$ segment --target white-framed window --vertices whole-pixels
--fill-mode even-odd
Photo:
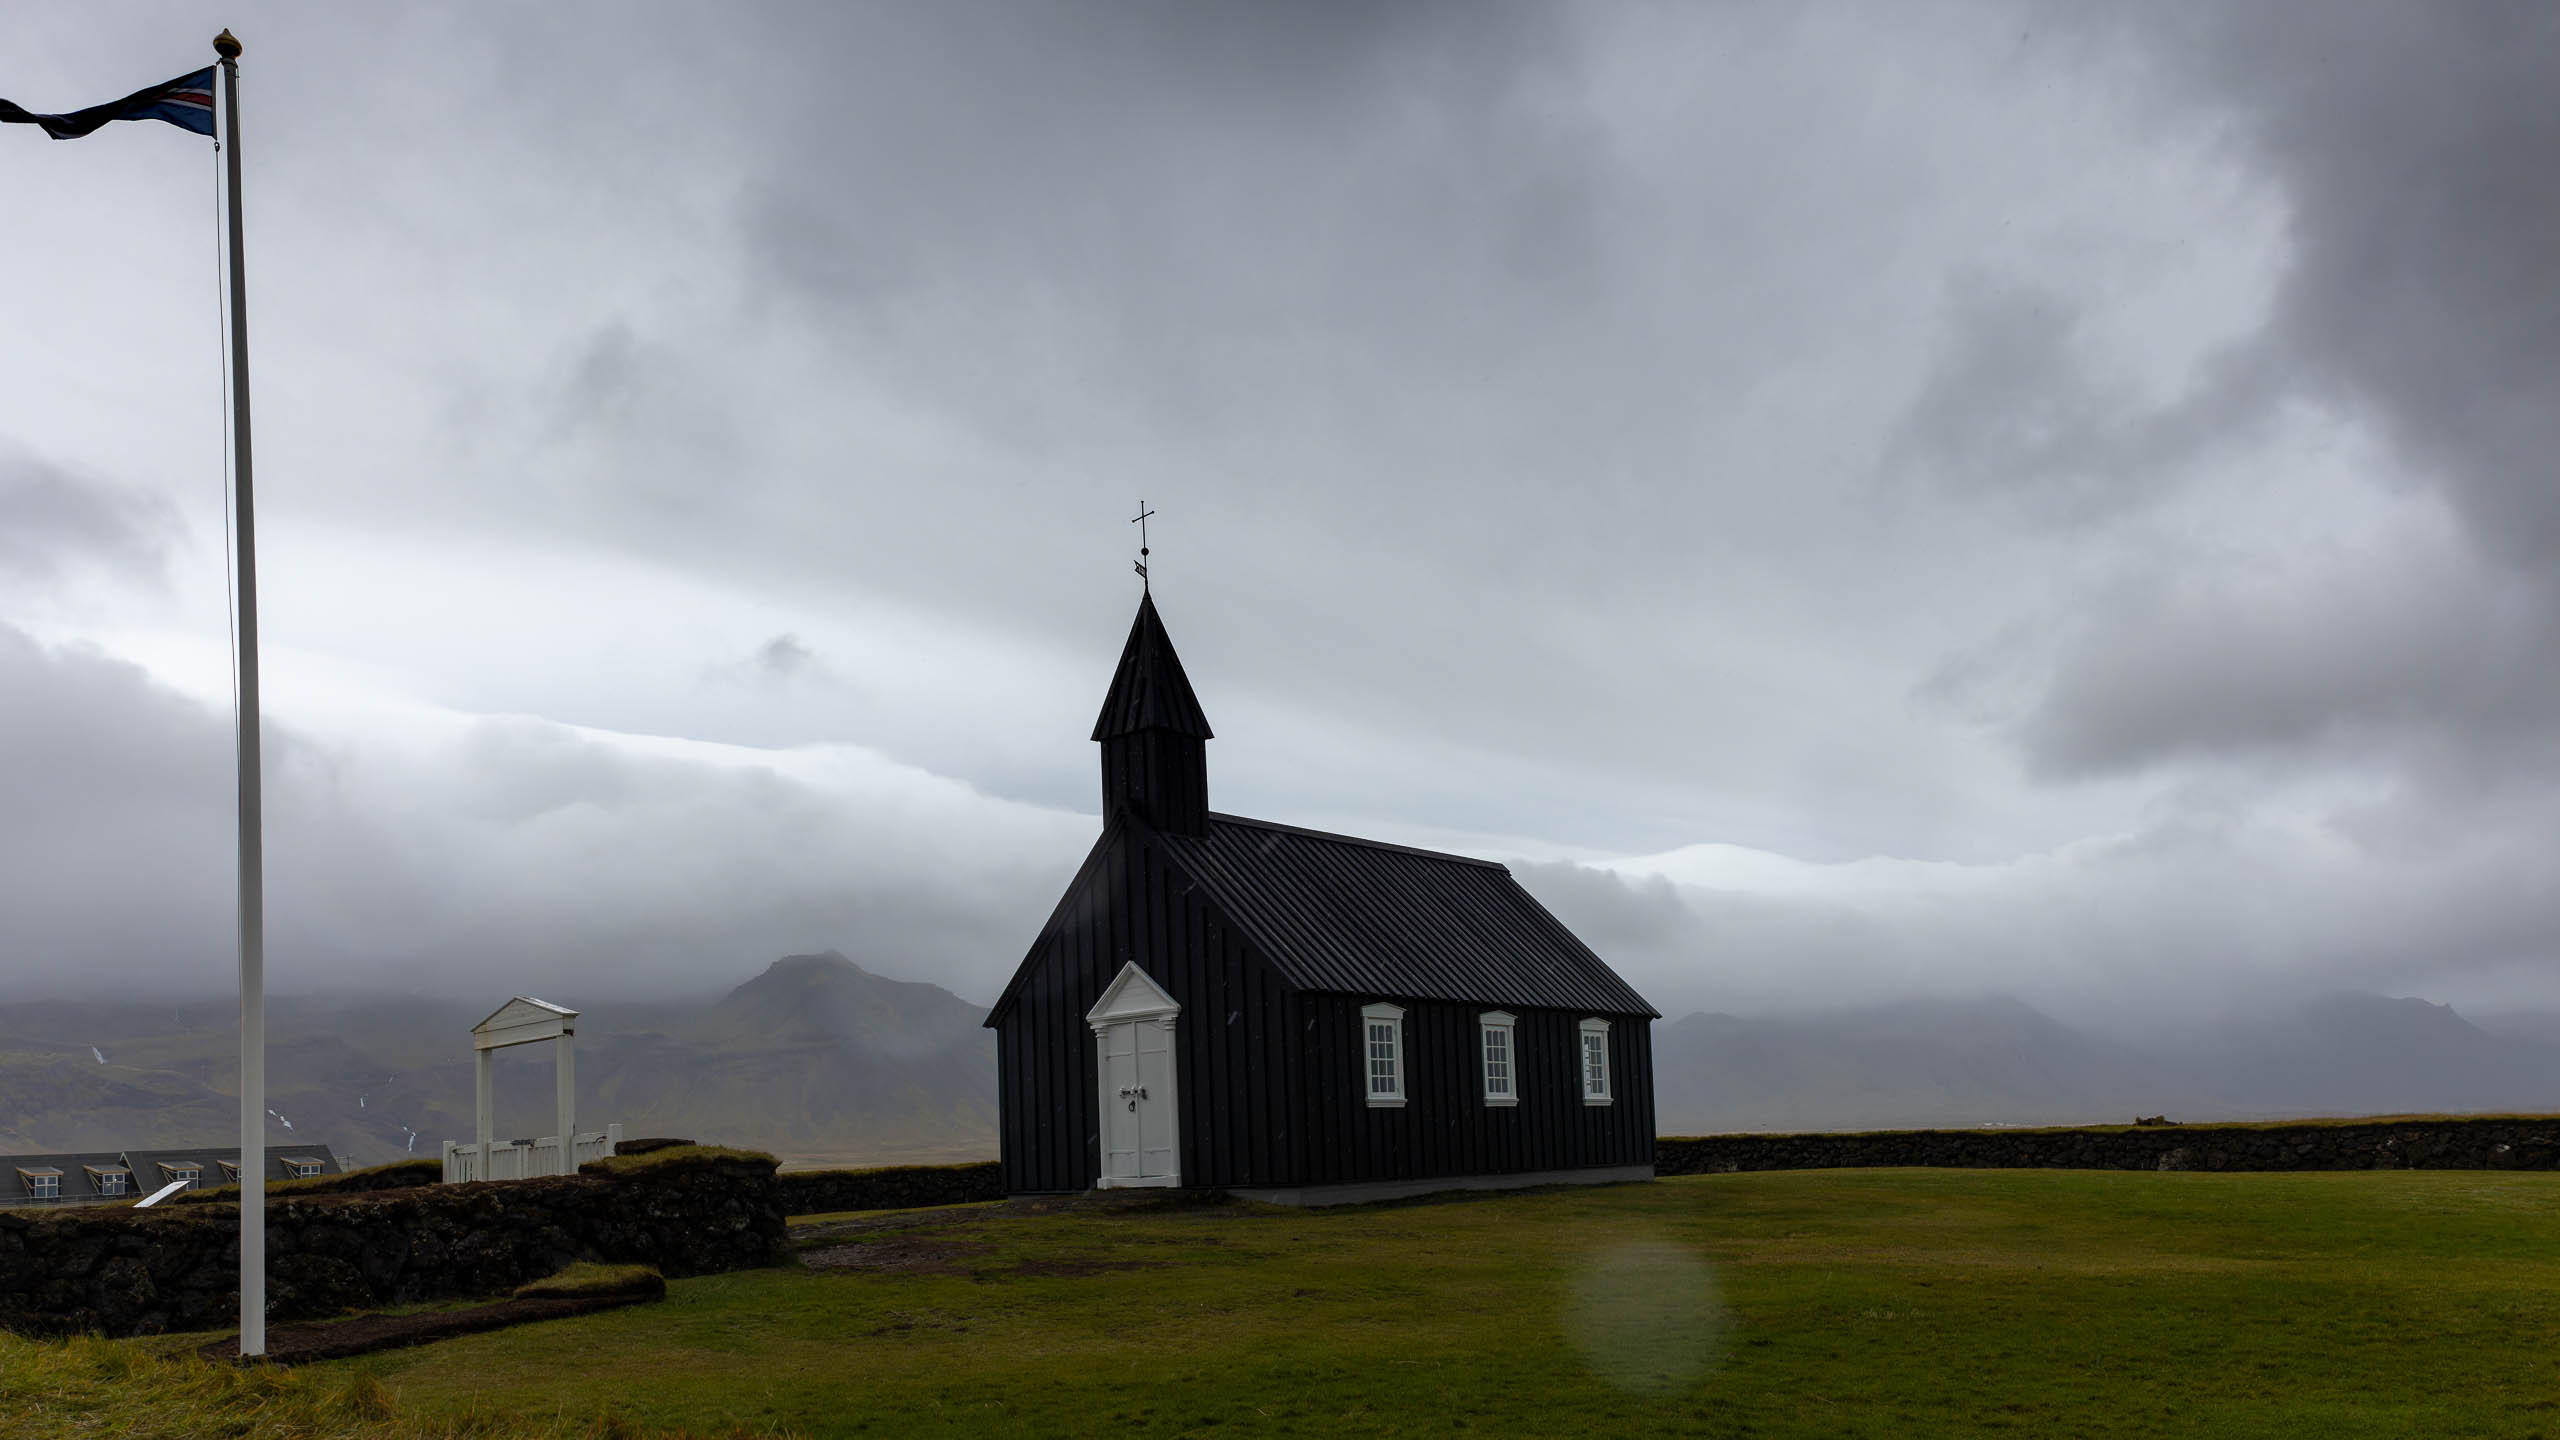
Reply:
[[[197,1189],[201,1173],[201,1166],[193,1163],[177,1163],[161,1162],[159,1166],[164,1180],[182,1182],[185,1189]]]
[[[127,1193],[130,1172],[122,1167],[108,1167],[90,1166],[85,1168],[91,1179],[94,1191],[101,1195],[121,1195]]]
[[[1366,1101],[1372,1107],[1402,1107],[1406,1102],[1402,1048],[1402,1007],[1382,1002],[1362,1007],[1362,1047]]]
[[[1608,1105],[1612,1100],[1609,1048],[1610,1021],[1597,1018],[1587,1018],[1580,1022],[1580,1062],[1583,1102],[1587,1105]]]
[[[322,1169],[320,1162],[316,1160],[297,1157],[288,1157],[282,1162],[291,1176],[297,1178],[307,1178],[319,1175]]]
[[[1488,1107],[1517,1105],[1518,1094],[1517,1077],[1516,1018],[1507,1012],[1491,1011],[1480,1014],[1480,1046],[1483,1080],[1483,1098]]]
[[[61,1171],[46,1168],[34,1169],[20,1169],[18,1173],[31,1199],[46,1200],[59,1200],[61,1193]]]

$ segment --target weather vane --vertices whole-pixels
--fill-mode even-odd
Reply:
[[[1140,558],[1135,564],[1135,569],[1142,579],[1142,589],[1152,588],[1149,584],[1149,572],[1146,559],[1150,552],[1148,547],[1146,521],[1155,512],[1148,509],[1142,498],[1139,502],[1139,514],[1132,520],[1141,526],[1141,541]]]

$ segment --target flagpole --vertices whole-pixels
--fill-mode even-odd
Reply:
[[[240,1322],[239,1354],[245,1358],[265,1355],[265,1107],[263,979],[263,882],[259,683],[249,379],[246,320],[237,62],[243,47],[226,28],[213,42],[223,74],[224,121],[222,136],[227,181],[228,265],[238,629],[238,713],[237,717],[241,1151],[239,1216]]]

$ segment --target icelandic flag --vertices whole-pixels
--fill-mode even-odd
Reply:
[[[209,137],[216,133],[213,112],[214,69],[210,68],[144,89],[122,99],[66,114],[35,114],[8,100],[0,100],[0,122],[38,124],[55,140],[84,137],[112,121],[158,119]]]

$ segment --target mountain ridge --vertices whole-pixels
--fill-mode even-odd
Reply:
[[[575,1065],[580,1128],[622,1123],[626,1136],[675,1133],[816,1159],[984,1158],[995,1154],[994,1038],[978,1025],[985,1009],[928,982],[890,980],[833,951],[786,957],[707,1003],[583,1004]],[[0,1150],[27,1151],[237,1143],[237,1023],[228,1005],[42,1001],[0,1005]],[[440,1141],[473,1138],[476,1082],[469,1030],[491,1006],[421,998],[274,998],[268,1016],[269,1143],[324,1140],[357,1165],[438,1152]],[[498,1131],[508,1137],[552,1130],[549,1046],[496,1052]]]
[[[1656,1029],[1657,1117],[1663,1133],[2124,1122],[2139,1114],[2171,1114],[2194,1120],[2371,1114],[2560,1110],[2560,1045],[2471,1023],[2447,1006],[2404,997],[2333,991],[2284,1007],[2128,1042],[2076,1029],[2010,997],[1921,1001],[1750,1019],[1698,1011]]]
[[[1697,1011],[1654,1026],[1658,1122],[1663,1133],[2113,1122],[2162,1112],[2188,1121],[2358,1114],[2560,1110],[2560,1047],[2542,1016],[2507,1026],[2422,1000],[2339,992],[2211,1024],[2164,1028],[2135,1042],[2089,1033],[2004,995],[1933,999],[1764,1017]],[[591,1003],[581,1017],[577,1057],[579,1123],[746,1145],[802,1160],[855,1163],[992,1157],[996,1149],[995,1050],[982,1007],[929,982],[889,979],[832,950],[784,957],[724,992],[689,1002]],[[237,1035],[227,1004],[0,1004],[0,1152],[231,1143],[237,1132]],[[437,1152],[439,1141],[473,1136],[473,1065],[467,1030],[491,1007],[412,998],[282,999],[269,1012],[269,1142],[326,1141],[357,1164]],[[509,1137],[549,1132],[552,1088],[547,1046],[498,1052],[498,1130]]]

